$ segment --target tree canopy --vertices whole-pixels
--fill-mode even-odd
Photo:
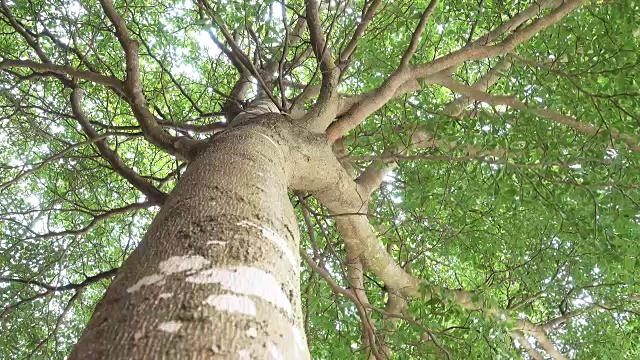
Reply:
[[[639,1],[514,0],[290,1],[124,0],[120,1],[0,0],[0,350],[0,358],[65,358],[121,263],[139,242],[162,202],[178,181],[188,162],[180,154],[181,141],[203,140],[219,132],[252,100],[262,95],[295,120],[324,114],[318,103],[336,107],[338,115],[326,132],[339,160],[354,178],[384,168],[366,212],[373,233],[398,265],[421,282],[419,292],[425,296],[403,297],[365,266],[351,272],[344,238],[335,225],[344,214],[331,213],[318,199],[304,192],[291,193],[302,235],[301,284],[305,329],[313,359],[349,359],[370,356],[369,344],[378,343],[378,358],[409,359],[557,358],[602,359],[640,358],[640,79],[640,5]],[[71,90],[83,88],[82,110]]]

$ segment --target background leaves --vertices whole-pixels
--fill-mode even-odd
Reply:
[[[351,160],[358,170],[410,143],[413,135],[428,132],[437,145],[410,149],[376,195],[368,211],[371,224],[393,257],[414,275],[439,286],[475,292],[487,301],[487,308],[511,309],[513,316],[541,325],[572,310],[581,313],[548,334],[559,350],[571,358],[640,358],[639,290],[639,156],[608,135],[615,131],[637,137],[640,120],[640,85],[638,81],[640,5],[634,1],[607,3],[593,1],[505,56],[512,62],[488,92],[516,98],[531,107],[549,108],[601,129],[600,136],[587,135],[530,112],[472,101],[458,118],[443,111],[458,95],[443,87],[424,82],[421,90],[390,101],[346,137]],[[117,267],[139,241],[157,209],[113,170],[92,144],[76,145],[88,140],[71,114],[68,86],[50,75],[21,68],[1,69],[0,74],[0,290],[1,358],[65,358],[107,285],[108,277],[85,281]],[[222,39],[220,31],[189,2],[136,0],[115,3],[140,47],[143,89],[154,114],[171,134],[205,138],[207,133],[183,130],[179,125],[222,123],[223,105],[238,77],[234,65],[210,39],[209,32]],[[0,59],[30,59],[90,70],[124,79],[124,55],[101,8],[93,2],[5,1],[0,19]],[[524,352],[507,334],[512,324],[498,321],[482,311],[465,311],[444,299],[414,300],[395,330],[380,335],[398,360],[445,357],[473,359],[522,357]],[[85,112],[92,124],[129,166],[164,191],[171,191],[184,165],[145,141],[126,102],[104,87],[79,80],[86,91]],[[379,9],[342,77],[340,93],[352,95],[374,90],[396,69],[427,1],[386,2]],[[301,276],[307,331],[314,359],[346,359],[362,357],[360,319],[352,302],[333,291],[306,267]],[[527,8],[531,1],[442,1],[429,21],[412,63],[425,63],[461,47]],[[280,2],[227,1],[214,4],[217,15],[256,63],[281,54],[284,29]],[[309,210],[313,239],[303,230],[302,250],[310,254],[346,289],[345,250],[329,213],[312,198],[292,198],[304,230],[303,206]],[[321,18],[331,49],[343,49],[361,16],[363,1],[322,5]],[[314,58],[301,56],[309,46],[309,34],[303,31],[301,42],[287,53],[286,61],[302,60],[287,69],[288,80],[305,85],[320,83]],[[472,85],[500,60],[467,61],[454,72],[455,80]],[[364,286],[372,306],[384,308],[389,290],[373,274],[367,274]],[[285,17],[291,24],[304,10],[301,1],[285,3]],[[385,314],[371,313],[377,329],[385,329]],[[36,40],[37,46],[27,43],[19,27]],[[300,86],[288,89],[290,98],[302,91]]]

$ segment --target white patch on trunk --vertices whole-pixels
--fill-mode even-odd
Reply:
[[[255,317],[257,313],[255,302],[248,297],[230,294],[224,294],[220,295],[210,295],[205,301],[205,303],[215,307],[218,310],[233,313],[238,313],[250,316]]]
[[[224,241],[209,241],[205,244],[209,245],[220,246],[226,246],[226,242]]]
[[[142,278],[135,284],[127,289],[127,292],[130,293],[135,292],[139,290],[144,286],[153,284],[161,282],[164,279],[164,275],[160,274],[154,274],[152,275],[146,276]]]
[[[261,231],[263,236],[272,242],[282,251],[296,273],[297,273],[299,266],[300,266],[296,259],[295,255],[289,247],[285,239],[278,235],[276,232],[269,228],[256,224],[246,221],[242,221],[236,225],[239,225],[245,227],[252,227],[257,229]]]
[[[277,280],[270,274],[261,269],[250,267],[234,267],[225,269],[219,268],[213,268],[201,271],[186,278],[187,282],[202,284],[220,284],[224,289],[237,294],[250,295],[256,296],[264,300],[285,311],[290,319],[293,313],[292,306]]]
[[[170,333],[175,333],[182,327],[182,323],[177,321],[169,321],[158,324],[158,328],[159,330]]]
[[[170,274],[192,270],[198,270],[204,267],[210,263],[210,261],[201,256],[197,255],[188,255],[184,256],[174,256],[167,259],[159,263],[159,269],[164,273],[168,275]]]
[[[238,351],[239,360],[250,360],[252,359],[251,354],[251,350],[249,349],[243,349]]]
[[[292,329],[293,335],[296,343],[300,351],[304,352],[308,352],[307,345],[307,344],[304,339],[300,330],[295,326],[293,326]]]
[[[160,299],[164,299],[171,298],[173,295],[173,293],[161,293],[159,296]]]
[[[247,328],[246,333],[247,337],[252,338],[256,338],[258,334],[257,331],[258,330],[254,327],[252,327],[248,329]]]
[[[272,342],[268,342],[267,345],[268,350],[274,360],[284,360],[284,358],[281,354],[280,352],[277,348]]]

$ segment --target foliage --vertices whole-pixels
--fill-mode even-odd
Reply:
[[[627,134],[637,146],[640,121],[640,2],[629,0],[616,2],[592,1],[502,56],[464,62],[451,72],[458,82],[473,85],[500,61],[510,62],[486,91],[525,103],[525,109],[470,100],[459,117],[446,110],[453,100],[465,99],[441,84],[424,80],[420,89],[389,101],[346,136],[350,162],[361,171],[374,160],[398,161],[398,167],[388,175],[370,205],[369,218],[380,240],[400,265],[433,286],[465,290],[484,300],[484,307],[470,312],[444,296],[413,300],[394,326],[386,313],[371,312],[375,327],[397,359],[442,358],[513,358],[531,356],[508,335],[516,324],[491,315],[492,309],[509,310],[512,317],[542,325],[569,312],[573,315],[546,333],[557,349],[570,358],[599,359],[640,358],[639,282],[640,157],[615,134]],[[100,4],[88,1],[0,0],[0,300],[0,358],[65,358],[118,266],[135,247],[158,208],[115,170],[78,123],[69,101],[73,83],[85,88],[84,112],[93,127],[128,166],[160,190],[170,193],[186,164],[148,142],[126,99],[105,85],[55,69],[7,65],[9,60],[26,60],[91,71],[124,80],[126,68],[122,49]],[[140,46],[141,80],[150,109],[169,134],[203,139],[224,123],[225,105],[239,74],[229,57],[219,21],[234,35],[238,44],[256,65],[282,58],[285,33],[293,31],[298,16],[305,13],[303,2],[223,1],[210,5],[214,15],[187,1],[126,0],[114,4]],[[428,1],[393,1],[380,5],[341,78],[339,92],[345,96],[376,90],[397,68]],[[531,6],[531,1],[456,0],[439,3],[427,23],[411,64],[424,64],[465,46]],[[305,263],[301,283],[312,357],[319,359],[362,358],[361,320],[352,301],[332,288]],[[345,250],[333,218],[314,198],[303,195],[291,198],[298,212],[303,236],[302,249],[323,266],[341,287],[350,289],[345,273]],[[322,26],[334,59],[344,49],[370,1],[332,2],[321,5]],[[290,100],[322,79],[305,29],[298,43],[285,51],[285,93]],[[370,306],[384,310],[389,290],[373,273],[364,277]],[[534,111],[543,107],[593,126],[596,133],[580,131]],[[243,105],[257,95],[259,86],[255,80]],[[421,146],[414,141],[417,135],[427,140]],[[536,19],[551,12],[542,7]]]

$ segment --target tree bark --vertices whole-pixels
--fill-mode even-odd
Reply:
[[[209,145],[189,166],[179,183],[164,205],[136,250],[125,262],[95,311],[81,338],[71,353],[70,359],[310,359],[303,328],[299,285],[299,236],[297,222],[287,191],[294,178],[300,177],[293,169],[295,165],[291,151],[290,139],[299,136],[291,133],[292,125],[279,115],[261,115],[259,121],[247,122],[214,136]]]

